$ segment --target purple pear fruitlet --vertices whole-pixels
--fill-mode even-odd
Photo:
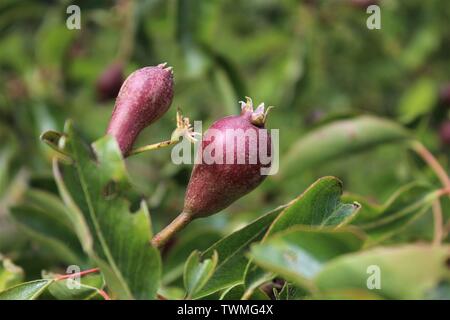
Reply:
[[[166,64],[161,64],[157,66],[145,67],[137,70],[128,77],[123,84],[118,94],[112,116],[108,126],[107,133],[115,137],[124,156],[128,155],[137,137],[142,130],[160,118],[169,108],[171,104],[173,96],[173,73],[170,67],[166,68]]]
[[[259,143],[260,131],[264,129],[265,122],[264,105],[254,112],[250,99],[242,108],[242,115],[225,117],[215,122],[205,134],[200,151],[204,150],[208,147],[215,149],[222,149],[225,158],[227,147],[233,148],[231,165],[226,163],[227,159],[223,159],[223,163],[206,164],[204,160],[194,166],[186,193],[183,211],[195,217],[202,217],[217,213],[257,187],[267,176],[261,174],[261,168],[267,168],[270,164],[261,164],[259,156]],[[250,143],[250,139],[246,139],[245,143],[235,143],[225,136],[228,129],[235,130],[241,130],[248,133],[254,131],[256,138],[254,143]],[[271,142],[270,135],[266,134],[263,139],[266,145],[267,155],[271,156]],[[245,154],[245,164],[238,164],[238,156]],[[253,164],[249,163],[252,154],[257,156]],[[213,130],[215,132],[214,137],[208,133]]]
[[[202,147],[196,157],[203,156],[194,166],[186,192],[183,211],[173,222],[154,237],[151,244],[159,248],[176,232],[182,229],[193,219],[212,215],[224,209],[237,200],[255,189],[266,177],[262,169],[270,169],[272,152],[270,136],[264,128],[268,109],[264,111],[264,103],[254,110],[251,99],[247,98],[247,102],[242,104],[242,113],[237,116],[229,116],[216,121],[206,132],[202,141]],[[222,162],[215,162],[205,161],[205,152],[207,150],[222,150],[223,157]],[[228,135],[229,131],[246,133],[244,139],[239,143]],[[269,161],[261,162],[260,150]],[[256,139],[250,139],[246,135],[256,137]],[[243,163],[239,163],[239,159],[244,159]],[[228,161],[228,155],[232,161]]]
[[[104,72],[101,74],[96,83],[96,87],[97,97],[99,101],[107,101],[116,98],[118,94],[124,80],[123,67],[122,63],[116,62],[106,68]]]

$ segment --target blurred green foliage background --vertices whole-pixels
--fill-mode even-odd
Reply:
[[[280,160],[309,131],[336,120],[366,114],[388,118],[405,126],[432,151],[445,167],[449,165],[448,149],[438,128],[449,119],[450,98],[445,99],[445,88],[450,79],[450,2],[441,0],[381,0],[381,30],[368,30],[366,7],[349,0],[237,0],[233,1],[219,0],[63,1],[1,0],[0,10],[0,250],[25,269],[26,278],[34,279],[44,269],[62,268],[67,262],[47,247],[45,239],[37,239],[25,232],[11,219],[8,208],[23,202],[27,190],[34,187],[56,193],[50,162],[54,152],[38,140],[41,132],[52,129],[61,131],[65,120],[70,117],[90,142],[104,135],[114,103],[113,99],[99,102],[96,84],[101,74],[117,61],[123,62],[125,76],[140,67],[167,62],[174,69],[175,93],[171,109],[163,118],[142,133],[136,145],[148,144],[168,139],[175,126],[175,114],[178,107],[192,120],[202,120],[205,128],[218,118],[239,112],[238,101],[249,95],[257,103],[276,106],[269,116],[268,127],[280,129]],[[362,153],[347,154],[316,165],[312,164],[298,172],[284,172],[281,166],[279,176],[269,177],[262,186],[218,215],[195,222],[177,238],[184,240],[166,258],[167,269],[184,261],[192,249],[203,249],[220,237],[297,195],[320,176],[333,175],[343,180],[346,191],[368,197],[371,201],[382,203],[399,187],[415,180],[439,184],[431,171],[403,145],[384,144]],[[170,149],[137,155],[126,161],[137,191],[135,199],[147,199],[155,230],[159,230],[180,212],[191,166],[176,166],[170,162]],[[432,218],[428,215],[416,223],[412,238],[425,239],[432,237]],[[81,30],[68,30],[66,9],[72,3],[81,7]],[[444,214],[449,215],[450,205],[443,199]]]

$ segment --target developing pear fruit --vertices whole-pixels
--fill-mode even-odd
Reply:
[[[159,64],[161,65],[141,68],[132,73],[124,82],[118,94],[112,116],[108,126],[107,133],[115,137],[124,156],[128,154],[132,148],[134,142],[141,131],[148,126],[157,120],[169,109],[173,96],[173,73],[171,67],[165,68],[166,64]]]
[[[122,64],[117,62],[107,67],[97,80],[96,85],[96,91],[98,100],[103,102],[106,101],[111,100],[116,98],[124,80],[123,68]]]
[[[160,247],[174,234],[195,218],[204,217],[217,213],[254,189],[265,179],[271,164],[271,137],[264,127],[268,110],[264,111],[264,103],[253,110],[252,100],[248,98],[246,103],[242,103],[242,111],[240,115],[225,117],[215,122],[205,133],[197,157],[186,191],[183,211],[173,222],[152,239],[153,246]]]
[[[241,115],[235,116],[229,116],[216,121],[205,134],[200,151],[203,155],[202,161],[194,166],[186,193],[183,211],[197,218],[211,215],[220,211],[228,206],[257,187],[267,177],[261,173],[261,169],[270,167],[270,163],[261,163],[260,148],[263,148],[263,156],[271,157],[271,138],[264,127],[266,118],[264,110],[264,104],[262,104],[253,112],[252,100],[248,99],[247,103],[243,103]],[[230,154],[232,162],[228,165],[227,150]],[[208,159],[209,154],[208,150],[215,150],[211,152],[214,159]],[[219,159],[219,163],[211,163],[215,159]],[[235,136],[237,140],[242,139],[240,143],[236,143]],[[235,134],[232,138],[227,132]],[[221,164],[219,158],[223,159]]]

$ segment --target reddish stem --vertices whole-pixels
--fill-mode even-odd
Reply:
[[[58,281],[75,277],[79,277],[90,274],[100,272],[100,268],[93,268],[87,270],[71,274],[63,275],[58,276],[55,280]],[[101,289],[97,289],[99,294],[106,300],[111,300],[110,296],[103,290]]]
[[[56,278],[56,281],[58,281],[74,277],[80,277],[89,274],[98,272],[101,270],[98,268],[92,268],[94,269],[90,269],[76,273],[64,275],[60,275],[60,276]]]
[[[412,142],[412,148],[418,155],[422,157],[422,158],[435,173],[445,189],[450,189],[450,179],[446,171],[440,164],[434,156],[424,145],[417,141]]]
[[[111,300],[111,299],[107,293],[103,290],[102,289],[98,289],[98,293],[106,300]]]

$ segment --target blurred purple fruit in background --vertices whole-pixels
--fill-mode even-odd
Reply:
[[[100,76],[97,80],[96,87],[97,99],[102,102],[108,101],[116,98],[118,94],[124,80],[123,65],[120,63],[114,63],[107,67]]]

